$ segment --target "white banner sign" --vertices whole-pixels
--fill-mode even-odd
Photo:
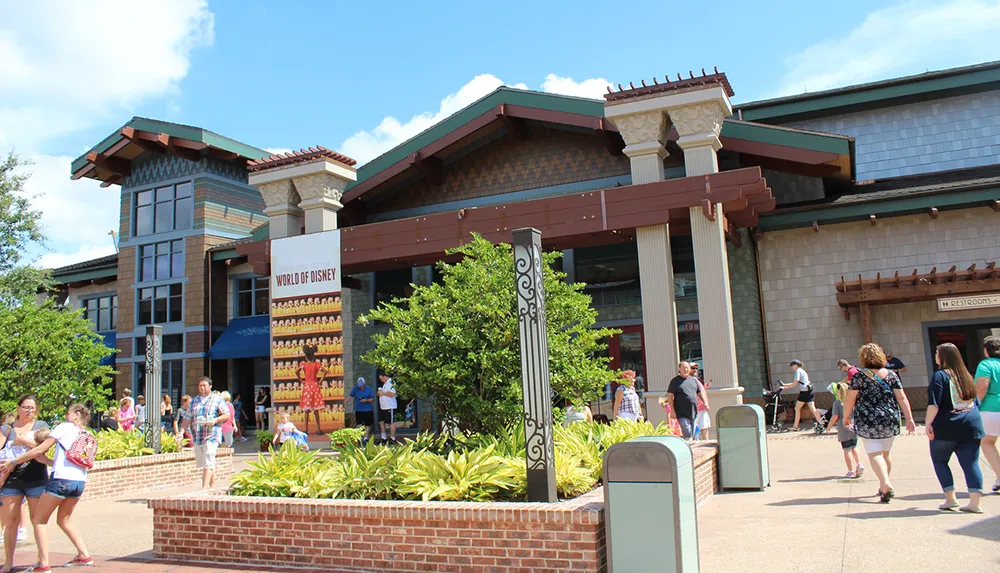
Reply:
[[[271,298],[275,299],[322,294],[341,291],[340,258],[340,230],[335,230],[271,240]]]
[[[942,312],[1000,307],[1000,294],[973,295],[972,296],[938,299],[938,310]]]

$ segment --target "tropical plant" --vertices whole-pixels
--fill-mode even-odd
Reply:
[[[146,439],[144,433],[137,431],[125,431],[106,430],[95,433],[98,448],[95,460],[98,461],[151,455],[155,453],[153,449],[146,446]],[[187,438],[182,439],[180,447],[175,439],[174,435],[167,432],[161,432],[161,453],[176,453],[188,442]]]
[[[275,433],[265,430],[257,430],[256,433],[255,438],[259,446],[265,446],[271,443],[274,437]]]
[[[364,437],[365,431],[363,428],[343,428],[327,434],[333,447],[351,445],[357,444]]]
[[[410,464],[401,466],[402,482],[397,491],[405,497],[417,497],[424,501],[436,500],[445,501],[487,501],[524,494],[526,477],[522,462],[521,467],[506,461],[503,457],[495,455],[495,447],[491,446],[464,452],[451,451],[446,457],[427,452],[414,457]]]
[[[273,497],[294,497],[295,489],[307,481],[307,473],[315,470],[311,468],[316,457],[314,452],[303,451],[295,445],[293,440],[289,440],[280,448],[272,452],[271,456],[260,455],[257,462],[248,462],[249,469],[238,473],[232,478],[231,485],[232,491],[238,495]]]
[[[389,325],[389,332],[372,336],[376,347],[362,358],[391,374],[403,394],[433,399],[437,411],[443,413],[445,423],[469,434],[479,432],[494,434],[515,423],[522,414],[521,369],[513,252],[510,244],[494,245],[474,233],[471,242],[446,252],[463,258],[456,264],[438,263],[443,281],[427,286],[415,286],[412,296],[385,304],[358,318],[363,325],[376,321]],[[543,269],[547,314],[547,329],[551,387],[557,394],[579,401],[592,398],[616,376],[607,366],[609,359],[601,356],[609,336],[618,331],[593,327],[598,317],[582,284],[568,284],[563,273],[551,268],[560,253],[544,253]]]

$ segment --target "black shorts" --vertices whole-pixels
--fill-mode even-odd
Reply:
[[[810,390],[800,391],[797,398],[797,402],[807,403],[814,402],[814,393],[812,389],[808,389]]]
[[[857,438],[853,438],[855,439],[851,439],[844,441],[840,442],[844,450],[848,450],[856,448],[858,442]]]
[[[372,426],[374,420],[373,411],[369,410],[370,411],[356,411],[355,413],[356,421],[358,425],[368,426]]]
[[[393,424],[395,423],[395,416],[397,409],[381,409],[380,414],[379,421],[381,422]]]

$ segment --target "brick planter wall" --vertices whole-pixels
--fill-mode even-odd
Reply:
[[[99,461],[88,472],[88,480],[83,499],[96,499],[114,497],[136,492],[174,487],[198,483],[202,480],[202,471],[194,468],[194,451],[189,449],[184,452]],[[216,479],[226,479],[233,474],[232,449],[219,448],[216,460]]]
[[[234,497],[218,492],[185,495],[148,500],[154,512],[154,558],[185,562],[204,561],[261,566],[311,566],[334,572],[358,571],[394,573],[413,571],[440,571],[468,573],[492,573],[578,571],[603,572],[607,571],[603,492],[600,488],[579,498],[557,504],[381,501]],[[699,504],[708,499],[717,488],[716,450],[714,443],[695,447],[695,478]]]

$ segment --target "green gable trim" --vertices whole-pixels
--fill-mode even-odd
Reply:
[[[348,186],[347,190],[406,158],[412,153],[441,138],[483,114],[491,112],[495,107],[502,103],[599,117],[603,117],[603,101],[595,100],[501,87],[442,121],[361,167],[357,173],[357,180]]]
[[[117,266],[109,268],[92,270],[66,274],[51,277],[54,283],[61,284],[66,284],[80,281],[106,278],[117,277],[118,271]]]
[[[269,222],[265,222],[252,231],[251,236],[254,242],[264,240],[269,238]]]
[[[201,128],[139,117],[136,117],[121,127],[131,127],[137,130],[158,133],[164,133],[172,137],[204,143],[216,148],[235,153],[247,159],[258,159],[271,155],[265,151],[219,135]],[[87,164],[86,154],[91,152],[102,153],[122,139],[120,128],[72,162],[71,171],[75,172]]]
[[[926,213],[932,206],[942,210],[981,206],[985,207],[989,202],[1000,199],[1000,186],[980,189],[931,194],[879,201],[863,202],[840,206],[819,206],[815,208],[791,212],[780,212],[760,215],[759,227],[766,231],[805,227],[811,226],[813,222],[830,224],[854,221],[868,220],[871,215],[890,217]]]
[[[227,249],[225,250],[215,251],[211,253],[211,261],[215,262],[229,260],[241,257],[241,255],[234,249]]]
[[[814,132],[786,129],[778,127],[733,120],[725,120],[720,136],[736,139],[830,153],[841,155],[850,155],[850,138],[838,135],[832,135]]]
[[[880,102],[891,103],[895,100],[924,96],[942,97],[951,92],[955,95],[991,88],[991,84],[1000,84],[1000,63],[995,62],[980,66],[975,66],[973,70],[966,68],[929,74],[920,75],[806,95],[747,103],[736,108],[742,111],[742,119],[746,121],[776,120],[787,117],[814,114],[831,115],[831,109],[841,113],[852,107],[871,106]]]

